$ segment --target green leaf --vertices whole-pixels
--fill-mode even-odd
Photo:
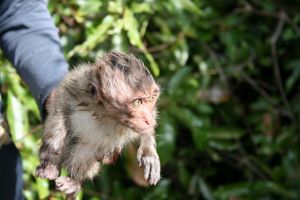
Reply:
[[[121,0],[118,0],[114,1],[109,1],[108,6],[108,11],[112,13],[116,13],[121,14],[123,10],[123,1]]]
[[[178,64],[181,66],[185,66],[187,61],[189,57],[189,50],[187,45],[185,39],[179,39],[177,43],[177,47],[174,52],[174,55]]]
[[[177,108],[177,107],[172,109],[172,113],[178,118],[181,123],[182,123],[190,129],[195,129],[202,128],[206,123],[206,121],[200,117],[196,115],[190,110],[186,108]]]
[[[193,129],[192,131],[193,141],[195,145],[198,150],[203,150],[207,147],[208,143],[208,141],[206,129],[205,127],[200,127],[202,128]]]
[[[170,185],[171,184],[169,180],[165,179],[163,179],[158,183],[157,187],[156,187],[147,194],[145,195],[144,193],[143,198],[144,200],[161,199],[167,199],[169,197],[168,192],[169,194],[168,190]]]
[[[180,183],[186,187],[188,187],[188,186],[190,182],[190,178],[191,180],[190,174],[187,168],[186,167],[184,162],[180,161],[179,160],[176,164],[178,169],[178,173],[179,177],[178,177],[180,181]]]
[[[184,68],[179,69],[171,78],[168,84],[168,90],[169,94],[171,94],[177,89],[178,89],[179,86],[185,79],[189,74],[191,70],[191,69],[187,67],[182,67]]]
[[[131,8],[131,10],[135,13],[153,13],[153,9],[151,8],[151,4],[147,2],[147,3],[140,2],[136,3],[138,2],[133,2]]]
[[[300,75],[300,59],[296,60],[295,60],[291,62],[290,62],[288,67],[292,69],[292,73],[289,77],[286,83],[286,87],[287,91],[291,91],[297,81],[298,79],[299,81]]]
[[[158,128],[158,135],[157,133],[158,138],[157,147],[159,156],[160,156],[161,163],[164,164],[168,163],[173,158],[173,154],[175,150],[175,146],[176,132],[174,124],[169,121],[168,120],[169,116],[165,116],[160,118],[161,124]]]
[[[24,108],[19,100],[13,95],[11,91],[8,91],[7,96],[8,96],[7,100],[8,104],[7,111],[7,117],[9,125],[14,141],[22,139],[25,135],[26,132],[28,132],[28,121],[24,112]]]
[[[199,179],[199,189],[201,192],[203,196],[206,200],[212,200],[214,199],[212,195],[211,190],[208,186],[205,180],[201,177]]]
[[[245,183],[233,183],[235,184],[230,184],[218,187],[215,191],[214,193],[214,197],[217,199],[222,200],[227,200],[231,198],[235,198],[239,197],[248,196],[251,194],[251,190],[250,189],[249,184]]]
[[[79,45],[74,48],[68,53],[68,57],[72,57],[73,55],[77,53],[83,56],[87,55],[88,52],[95,48],[95,47],[106,39],[108,35],[108,30],[112,28],[114,24],[115,20],[114,16],[108,15],[104,17],[101,24],[99,24],[96,28],[89,36],[85,42],[80,45]]]
[[[126,8],[125,10],[124,17],[124,27],[127,32],[127,34],[131,44],[138,47],[138,48],[142,50],[150,64],[151,69],[154,75],[154,76],[158,76],[160,72],[158,65],[155,61],[153,57],[147,50],[142,41],[140,32],[139,31],[138,26],[138,22],[136,18],[134,16],[130,9]]]
[[[196,2],[191,0],[181,0],[185,8],[192,13],[194,13],[198,15],[202,15],[203,14],[201,9],[199,8],[199,3],[196,0]],[[194,4],[197,2],[198,3],[198,5]]]
[[[241,138],[244,134],[244,133],[245,132],[240,129],[233,127],[210,127],[206,129],[207,133],[207,137],[210,139],[215,140],[228,140],[237,139]]]
[[[279,195],[281,198],[286,199],[295,199],[297,198],[297,194],[292,192],[278,184],[271,181],[257,181],[254,186],[253,185],[254,190],[260,191],[263,193],[270,194],[270,193]]]
[[[233,151],[239,148],[239,145],[238,144],[233,142],[223,141],[209,140],[209,144],[210,148],[216,149],[220,151]]]
[[[103,3],[101,1],[95,0],[91,0],[87,1],[80,1],[78,2],[79,6],[79,8],[78,12],[74,12],[79,15],[80,14],[84,16],[94,15],[98,13],[100,10]],[[76,19],[79,16],[75,16]]]
[[[40,179],[36,179],[36,183],[35,186],[38,193],[39,199],[46,199],[49,195],[50,193],[48,189],[49,185],[48,186],[48,181],[46,180]]]

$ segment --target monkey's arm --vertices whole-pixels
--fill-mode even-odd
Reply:
[[[58,177],[61,163],[60,158],[64,140],[66,135],[66,132],[63,117],[61,114],[53,115],[54,114],[49,114],[45,122],[44,127],[44,132],[42,140],[42,143],[39,154],[40,154],[40,164],[37,168],[36,172],[36,176],[42,178],[46,178],[52,180]]]
[[[160,171],[161,169],[159,157],[156,150],[156,143],[154,134],[148,135],[144,134],[146,135],[141,135],[140,142],[140,147],[138,148],[137,157],[139,164],[139,165],[144,167],[144,178],[152,185],[156,185],[157,183],[160,179]]]

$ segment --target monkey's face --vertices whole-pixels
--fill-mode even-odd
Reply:
[[[122,91],[118,90],[118,96],[107,98],[101,98],[101,101],[99,101],[98,106],[105,108],[105,115],[111,117],[115,119],[120,123],[132,129],[137,132],[144,134],[151,133],[154,129],[156,125],[156,118],[157,114],[156,105],[160,92],[159,88],[154,82],[151,87],[147,88],[147,92],[135,91],[130,90]],[[122,88],[120,83],[119,88]]]
[[[156,104],[159,94],[159,88],[150,73],[141,61],[132,55],[130,55],[118,52],[112,52],[107,54],[98,60],[96,66],[96,72],[97,78],[95,86],[95,90],[99,101],[106,111],[105,113],[114,118],[122,124],[129,127],[138,132],[143,133],[151,132],[156,125]]]
[[[155,83],[149,89],[147,93],[138,91],[133,92],[133,91],[120,92],[117,98],[109,101],[103,100],[101,106],[104,106],[106,115],[108,115],[116,120],[123,125],[128,127],[139,133],[143,134],[152,133],[156,125],[156,117],[157,115],[156,104],[160,93],[159,88]]]
[[[153,131],[156,125],[156,117],[157,113],[156,108],[156,103],[159,96],[159,90],[157,86],[156,88],[151,90],[151,92],[146,94],[136,95],[136,98],[133,99],[127,103],[127,107],[129,115],[126,117],[122,119],[121,117],[120,121],[124,124],[127,125],[136,131],[142,133],[147,133]]]

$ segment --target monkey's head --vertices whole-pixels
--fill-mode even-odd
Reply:
[[[96,70],[95,77],[90,83],[89,86],[90,93],[101,107],[102,105],[105,110],[105,114],[116,119],[120,123],[131,128],[136,131],[142,133],[147,133],[152,131],[156,125],[156,117],[157,113],[156,108],[156,104],[160,91],[159,87],[155,82],[151,74],[141,61],[134,56],[119,52],[114,51],[105,55],[97,60],[95,66],[94,70]]]

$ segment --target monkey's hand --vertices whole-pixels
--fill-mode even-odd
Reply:
[[[76,182],[76,181],[69,177],[65,177],[61,176],[62,177],[58,177],[55,181],[56,185],[56,189],[67,194],[71,194],[79,192],[81,187],[79,183]]]
[[[160,179],[160,171],[161,169],[159,157],[157,153],[155,148],[151,147],[144,146],[140,146],[137,153],[137,158],[139,165],[144,167],[144,178],[152,185],[156,185],[157,183]]]
[[[59,171],[57,166],[52,164],[42,164],[38,166],[36,170],[35,175],[40,178],[45,178],[51,180],[53,180],[57,178],[59,174]]]

